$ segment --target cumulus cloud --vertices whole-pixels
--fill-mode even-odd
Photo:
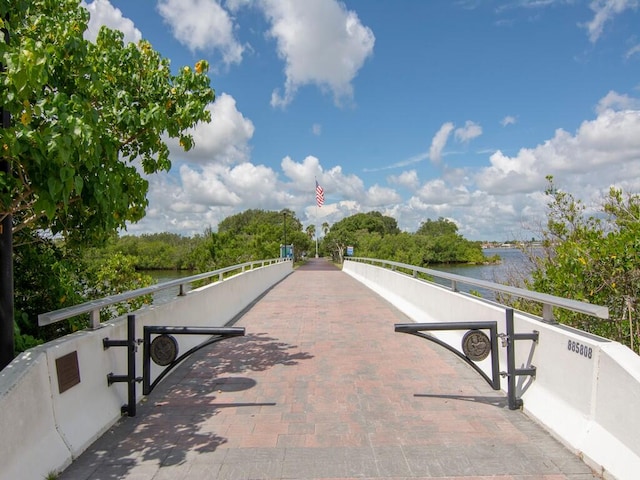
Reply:
[[[157,7],[158,11],[172,30],[174,37],[181,43],[194,52],[199,50],[204,52],[215,51],[220,53],[225,64],[239,64],[242,60],[244,48],[235,38],[233,21],[226,10],[220,4],[217,0],[159,0]]]
[[[393,188],[383,187],[376,184],[367,189],[364,204],[368,207],[381,207],[396,204],[402,201],[402,198]]]
[[[247,161],[250,153],[249,144],[254,132],[255,128],[251,120],[245,118],[237,108],[235,99],[229,94],[223,93],[217,97],[214,103],[208,105],[207,109],[211,111],[211,123],[201,123],[188,131],[194,136],[195,147],[190,152],[184,153],[174,138],[168,142],[174,156],[187,158],[191,161],[200,162],[213,162],[225,164],[234,164]]]
[[[353,95],[352,82],[368,57],[372,55],[375,39],[373,32],[361,23],[355,12],[347,10],[343,3],[333,0],[307,0],[303,2],[295,0],[261,0],[258,5],[262,8],[270,24],[269,36],[276,40],[278,54],[285,63],[285,79],[284,94],[277,90],[273,92],[271,102],[273,107],[285,107],[292,101],[300,87],[306,85],[315,85],[333,94],[334,100],[338,104],[345,99],[351,99]]]
[[[405,171],[400,174],[396,176],[394,175],[387,177],[387,181],[391,184],[401,186],[413,190],[417,189],[419,185],[419,180],[418,175],[416,170],[411,170],[409,171]]]
[[[478,124],[472,121],[466,121],[464,127],[460,127],[455,130],[454,135],[457,141],[465,143],[470,141],[478,136],[482,135],[482,127]]]
[[[125,43],[131,42],[136,43],[142,39],[142,35],[131,20],[124,17],[119,9],[112,6],[109,0],[95,0],[88,4],[83,0],[80,4],[90,12],[90,18],[87,29],[84,33],[84,38],[92,42],[96,40],[99,31],[102,26],[106,26],[111,29],[121,31],[124,35],[124,39]]]
[[[187,197],[189,202],[197,206],[236,206],[241,204],[242,198],[237,192],[226,184],[225,179],[229,177],[231,170],[227,168],[221,169],[213,167],[201,169],[196,169],[188,165],[183,165],[180,169],[180,176],[185,197]]]
[[[315,196],[315,179],[322,185],[326,193],[327,186],[322,177],[322,168],[318,158],[312,155],[308,156],[300,163],[295,162],[291,157],[287,156],[281,160],[281,168],[286,177],[291,181],[290,188],[298,192],[314,192]]]
[[[623,178],[637,174],[640,151],[640,111],[636,110],[615,111],[606,108],[596,119],[582,123],[574,136],[559,128],[553,138],[534,148],[522,148],[515,157],[509,157],[498,151],[490,157],[490,166],[483,169],[476,177],[478,187],[492,194],[498,195],[520,192],[530,192],[543,186],[545,182],[545,176],[550,174],[585,184],[591,182],[602,185],[613,184]]]
[[[590,5],[591,10],[595,13],[593,19],[584,25],[588,31],[590,41],[593,43],[597,42],[603,32],[605,24],[611,21],[618,15],[629,9],[637,9],[639,4],[638,0],[593,0]]]
[[[451,133],[454,129],[454,123],[448,122],[443,124],[436,134],[434,135],[429,152],[429,157],[432,163],[436,164],[440,164],[442,160],[442,152],[446,144]]]

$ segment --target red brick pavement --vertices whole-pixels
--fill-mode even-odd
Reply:
[[[194,355],[187,365],[180,366],[138,409],[138,417],[123,419],[62,474],[59,479],[133,479],[370,478],[412,478],[526,480],[593,480],[589,468],[520,412],[507,410],[504,394],[494,391],[474,372],[451,354],[420,338],[394,333],[394,324],[409,320],[370,290],[322,259],[313,259],[268,292],[236,324],[245,327],[248,335],[223,341]]]

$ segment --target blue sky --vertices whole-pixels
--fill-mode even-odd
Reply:
[[[252,208],[293,210],[305,226],[331,224],[355,213],[376,210],[396,218],[402,230],[415,231],[423,221],[444,217],[456,223],[462,236],[477,241],[537,238],[545,220],[545,176],[553,175],[557,186],[596,208],[612,185],[631,193],[640,193],[640,1],[636,0],[393,0],[136,0],[96,0],[84,3],[92,18],[86,37],[92,39],[101,24],[122,30],[128,42],[146,38],[176,69],[207,58],[217,98],[211,108],[213,121],[195,128],[196,149],[186,154],[172,144],[172,171],[150,177],[150,205],[144,220],[128,228],[132,234],[168,231],[188,235],[200,233],[230,215]],[[315,178],[325,190],[325,205],[315,207]]]

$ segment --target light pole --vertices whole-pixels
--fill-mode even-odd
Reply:
[[[282,255],[286,258],[288,256],[287,253],[286,232],[286,212],[287,211],[283,212],[283,226],[284,246],[284,255]]]

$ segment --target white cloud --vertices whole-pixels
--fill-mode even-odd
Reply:
[[[322,127],[320,124],[316,123],[312,125],[312,133],[317,136],[320,136],[322,132]]]
[[[394,175],[387,177],[387,180],[390,184],[395,185],[402,186],[411,190],[417,189],[419,185],[419,180],[418,175],[416,170],[412,170],[408,171],[404,171],[401,174],[396,176]]]
[[[194,137],[195,147],[190,151],[186,153],[179,147],[175,139],[168,142],[174,156],[187,158],[191,161],[204,162],[213,162],[227,164],[234,164],[247,161],[250,155],[249,142],[253,135],[255,128],[251,120],[246,118],[237,110],[236,101],[231,95],[223,93],[216,98],[215,103],[207,105],[207,109],[211,111],[211,123],[201,123],[188,131]]]
[[[442,152],[446,144],[451,133],[454,129],[453,123],[449,122],[443,124],[437,133],[433,137],[429,153],[429,156],[432,163],[436,164],[440,164],[442,159]]]
[[[615,110],[636,109],[640,109],[640,99],[634,98],[627,95],[620,94],[614,91],[610,91],[607,95],[600,100],[596,108],[596,113],[601,114],[610,109]]]
[[[289,188],[297,192],[313,192],[315,199],[315,180],[317,180],[327,192],[327,187],[322,176],[322,168],[318,158],[314,156],[307,156],[302,163],[297,163],[291,157],[287,156],[281,160],[281,167],[284,174],[291,182]]]
[[[590,41],[593,43],[597,42],[603,32],[604,25],[618,15],[629,9],[637,9],[639,4],[637,0],[593,0],[589,6],[594,13],[594,18],[585,25],[588,31]]]
[[[229,177],[231,170],[224,168],[207,167],[201,170],[193,168],[187,165],[183,165],[180,169],[180,176],[182,183],[183,194],[191,204],[202,206],[239,206],[243,202],[239,192],[232,189],[226,184],[225,179]]]
[[[356,13],[345,8],[344,4],[335,0],[263,0],[259,3],[271,25],[269,35],[276,40],[278,55],[284,60],[286,77],[283,95],[277,90],[272,93],[271,105],[277,107],[285,107],[292,101],[300,87],[306,85],[315,85],[332,93],[337,105],[344,99],[350,100],[353,95],[352,82],[367,58],[372,55],[375,38],[372,31],[361,23]]]
[[[515,124],[517,120],[516,119],[514,116],[507,116],[503,118],[501,122],[500,122],[502,126],[506,126]]]
[[[402,197],[393,189],[379,186],[376,183],[367,190],[364,202],[365,205],[372,208],[393,205],[402,201]]]
[[[141,32],[135,27],[134,23],[130,19],[123,17],[122,12],[118,9],[112,6],[109,0],[95,0],[88,4],[83,0],[80,4],[90,12],[90,18],[87,29],[84,33],[84,38],[92,42],[96,40],[99,31],[102,26],[107,26],[109,29],[123,31],[125,43],[131,42],[136,43],[141,40],[142,36]]]
[[[531,192],[545,186],[545,175],[553,175],[573,184],[580,189],[590,183],[607,186],[636,173],[640,156],[640,111],[636,110],[615,111],[607,108],[596,119],[583,122],[574,136],[559,128],[553,138],[534,148],[522,148],[515,157],[508,157],[499,151],[493,154],[490,159],[491,166],[481,170],[476,178],[478,187],[492,194],[499,195],[520,192]]]
[[[159,0],[157,7],[158,11],[171,28],[176,39],[194,52],[198,50],[204,52],[217,51],[221,54],[224,64],[239,64],[242,60],[244,48],[235,38],[233,21],[226,10],[221,6],[217,0]]]
[[[478,124],[472,121],[466,121],[465,126],[456,129],[454,135],[457,141],[465,143],[469,141],[482,135],[482,127]]]

